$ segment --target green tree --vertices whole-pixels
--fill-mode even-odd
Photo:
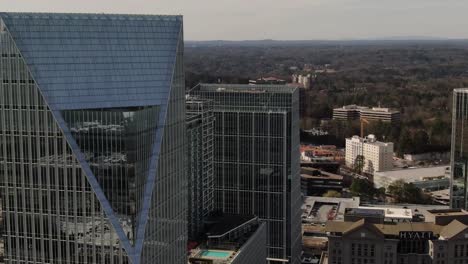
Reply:
[[[334,190],[331,190],[327,191],[324,195],[323,193],[323,197],[335,198],[339,198],[342,197],[341,193],[338,192]]]
[[[393,196],[395,202],[400,203],[408,203],[425,204],[430,203],[430,199],[422,190],[411,183],[407,183],[402,180],[397,180],[388,186],[387,190],[389,194]]]
[[[421,153],[427,150],[429,145],[429,136],[426,131],[422,130],[419,130],[414,134],[413,139],[413,147],[415,151],[415,152],[419,152]]]
[[[398,144],[397,151],[397,155],[401,157],[403,157],[404,154],[411,153],[413,144],[411,135],[407,129],[403,129],[403,131],[401,132]]]
[[[351,185],[350,190],[353,195],[359,196],[363,196],[372,197],[375,195],[376,191],[374,187],[373,183],[365,179],[354,178]]]
[[[376,193],[380,196],[385,196],[386,192],[386,191],[385,187],[382,187],[378,189],[377,188]]]
[[[364,166],[364,156],[362,155],[357,155],[355,159],[354,166],[354,172],[360,174],[362,173]]]

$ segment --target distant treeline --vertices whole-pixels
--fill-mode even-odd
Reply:
[[[454,88],[468,87],[468,42],[464,40],[450,41],[444,40],[406,41],[395,41],[359,42],[337,42],[296,45],[287,45],[287,41],[279,45],[262,45],[246,45],[196,45],[188,44],[186,50],[186,72],[187,88],[201,82],[247,83],[249,79],[272,76],[290,80],[292,73],[310,73],[315,76],[312,89],[304,94],[303,114],[301,118],[301,127],[307,129],[321,125],[320,119],[331,117],[333,108],[348,104],[397,108],[402,114],[402,124],[397,127],[387,127],[383,124],[370,125],[369,132],[375,132],[379,138],[395,141],[398,150],[416,152],[422,149],[448,149],[450,145],[451,121],[451,93]],[[338,142],[346,136],[359,133],[359,123],[339,124],[331,122],[329,129]],[[407,145],[423,142],[427,135],[426,148],[413,149]],[[320,73],[324,68],[333,69],[333,73]]]

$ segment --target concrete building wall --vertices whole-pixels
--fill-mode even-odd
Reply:
[[[378,171],[384,171],[389,170],[393,168],[393,143],[385,143],[385,145],[377,144],[379,145],[363,143],[363,147],[364,151],[363,150],[363,155],[365,159],[364,171],[371,173]]]
[[[349,237],[337,237],[329,236],[328,252],[329,258],[329,263],[342,264],[372,263],[379,264],[389,263],[397,264],[397,241],[389,240],[377,237],[369,231],[360,231]]]
[[[384,171],[389,170],[393,168],[393,143],[388,143],[378,142],[373,139],[369,140],[366,138],[361,138],[355,135],[354,137],[346,139],[345,159],[347,167],[353,167],[356,160],[357,156],[362,155],[364,158],[364,165],[363,170],[364,172],[373,173],[377,171]]]
[[[446,226],[442,227],[434,224],[424,223],[420,223],[419,227],[403,224],[398,227],[390,225],[385,227],[381,225],[367,224],[360,227],[352,227],[346,231],[337,233],[331,232],[329,236],[328,253],[328,263],[341,264],[373,263],[392,264],[414,264],[418,263],[433,264],[461,264],[468,263],[468,230],[465,225],[455,221]],[[402,235],[401,232],[408,232],[413,233],[413,236],[420,233],[420,237],[412,237],[407,235]],[[430,233],[430,236],[425,237],[421,233]]]
[[[239,252],[231,262],[233,264],[262,264],[266,263],[267,253],[267,249],[266,245],[267,241],[267,225],[264,223],[262,223],[257,230],[249,239],[239,250]]]
[[[346,139],[345,152],[345,159],[346,165],[351,168],[354,164],[358,155],[363,155],[363,144],[357,140],[353,140],[353,138],[348,138]]]

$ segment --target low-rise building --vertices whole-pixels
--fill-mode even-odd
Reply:
[[[446,161],[450,160],[450,152],[426,152],[428,153],[412,154],[404,154],[403,156],[405,160],[413,162],[431,160],[439,160]]]
[[[302,247],[303,253],[301,258],[303,263],[314,263],[314,261],[318,264],[322,252],[327,250],[328,244],[328,239],[326,234],[324,230],[324,226],[320,225],[314,225],[304,224],[302,227]]]
[[[374,107],[370,109],[361,109],[360,112],[360,117],[361,119],[365,119],[369,121],[378,121],[394,123],[399,123],[400,121],[400,112],[389,108]]]
[[[371,263],[394,264],[421,263],[432,264],[459,264],[468,262],[468,227],[464,220],[467,216],[466,212],[460,211],[433,211],[434,217],[433,222],[419,222],[391,223],[377,224],[365,219],[354,221],[341,222],[331,221],[326,224],[325,229],[329,238],[328,249],[321,263],[346,264]],[[445,214],[451,215],[450,219],[446,218],[442,221],[438,217],[445,217]]]
[[[450,205],[450,189],[442,189],[444,190],[440,190],[427,192],[431,197],[433,202],[437,204],[446,205]]]
[[[338,172],[340,168],[340,163],[337,161],[333,161],[326,157],[313,157],[306,161],[301,160],[300,166],[303,167],[308,167],[313,168],[332,173],[338,173]]]
[[[257,85],[258,84],[268,84],[281,85],[286,84],[286,82],[285,80],[274,77],[261,77],[261,78],[254,80],[249,80],[249,84]]]
[[[347,105],[342,107],[333,109],[333,119],[338,120],[347,121],[360,119],[364,119],[368,121],[378,121],[394,123],[400,123],[400,112],[389,108],[375,107],[370,108],[362,106],[354,105]]]
[[[434,223],[438,225],[447,225],[453,221],[453,220],[457,220],[461,222],[461,223],[468,224],[468,213],[466,210],[460,209],[436,209],[434,210],[428,210],[428,214],[426,214],[425,219],[426,222],[430,222]]]
[[[318,146],[308,145],[301,145],[300,147],[301,157],[301,161],[310,161],[314,158],[323,158],[334,161],[340,161],[344,160],[344,153],[342,150],[338,150],[335,145],[322,145]]]
[[[369,136],[362,138],[358,136],[354,136],[351,138],[346,138],[345,160],[348,167],[354,167],[358,157],[361,156],[362,160],[359,162],[363,162],[362,167],[362,171],[368,173],[372,174],[379,171],[385,171],[389,170],[393,168],[393,151],[394,147],[393,143],[389,142],[383,142],[377,141],[375,135],[369,135]]]
[[[292,77],[292,83],[295,84],[300,84],[302,88],[306,89],[310,89],[312,84],[312,81],[314,77],[310,74],[305,75],[299,74],[293,74]]]
[[[333,119],[345,121],[356,120],[360,118],[360,113],[361,109],[367,109],[369,108],[365,107],[354,105],[347,105],[342,107],[333,109]]]
[[[417,187],[427,191],[447,189],[450,187],[450,166],[433,166],[435,167],[413,168],[401,169],[395,170],[376,172],[374,173],[373,178],[374,184],[377,189],[382,187],[387,188],[389,185],[398,180],[402,180],[407,183],[412,183]]]
[[[321,196],[328,191],[334,190],[332,191],[342,192],[343,188],[343,176],[327,172],[312,168],[302,167],[301,170],[301,189],[303,194],[307,196]]]
[[[366,219],[373,223],[377,223],[404,222],[409,222],[413,221],[413,213],[411,209],[405,208],[376,207],[370,207],[360,206],[356,208],[346,208],[345,210],[344,221],[351,221],[355,222],[361,219]]]
[[[307,225],[310,224],[323,224],[330,220],[343,221],[346,208],[354,208],[359,207],[360,203],[360,197],[346,198],[323,197],[315,196],[305,196],[302,207],[302,223]]]

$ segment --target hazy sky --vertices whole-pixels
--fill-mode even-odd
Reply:
[[[235,40],[258,39],[303,40],[328,39],[361,39],[406,36],[444,37],[455,38],[468,38],[468,1],[464,0],[0,0],[0,10],[5,11],[32,12],[74,12],[119,13],[170,14],[184,14],[185,40]]]

